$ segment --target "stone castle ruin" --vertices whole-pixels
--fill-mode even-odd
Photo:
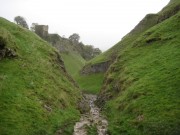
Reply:
[[[48,37],[48,27],[49,29],[48,25],[35,25],[35,33],[41,37],[42,38],[46,40]]]
[[[60,51],[60,52],[67,53],[71,52],[72,50],[78,52],[83,58],[87,60],[91,59],[96,56],[100,54],[101,52],[102,51],[98,48],[94,48],[93,46],[89,45],[87,45],[87,46],[82,43],[78,41],[77,40],[74,44],[70,38],[64,38],[59,35],[54,33],[52,34],[48,33],[48,25],[39,25],[36,23],[31,24],[33,25],[33,30],[34,32],[43,39],[48,42]],[[95,68],[96,70],[100,70],[102,69],[96,69],[96,67]],[[94,68],[92,69],[94,70]]]

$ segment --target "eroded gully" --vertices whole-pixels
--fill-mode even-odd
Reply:
[[[96,101],[97,97],[96,95],[88,94],[84,94],[84,96],[90,107],[90,111],[84,114],[82,114],[79,122],[76,122],[75,126],[74,127],[74,131],[73,135],[87,135],[87,127],[94,126],[96,126],[98,135],[108,135],[107,133],[107,129],[108,123],[106,119],[100,114],[100,108],[97,107],[94,102]]]

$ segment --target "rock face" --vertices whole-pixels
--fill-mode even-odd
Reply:
[[[10,44],[14,44],[14,42],[11,42],[11,38],[10,34],[4,33],[3,34],[3,30],[1,31],[3,36],[0,36],[0,60],[4,58],[12,58],[17,56],[16,51],[15,53],[15,48],[11,48],[7,45]]]
[[[158,18],[160,17],[156,14],[149,14],[145,16],[135,27],[129,34],[135,34],[143,31],[149,28],[150,27],[151,27],[157,24],[158,22]]]
[[[166,6],[165,8],[163,8],[164,13],[163,11],[163,14],[160,14],[160,15],[158,19],[158,23],[159,23],[169,18],[174,15],[180,11],[180,4],[176,4],[176,2],[173,6],[173,1],[171,0],[170,3],[173,8],[171,10],[167,10]]]
[[[162,13],[152,14],[147,14],[135,27],[129,34],[130,35],[134,34],[139,33],[146,30],[155,25],[162,22],[167,19],[174,15],[178,12],[180,11],[180,4],[175,5],[171,4],[172,7],[174,7],[170,9],[172,10],[167,9],[167,7],[163,8]]]
[[[15,52],[15,51],[12,50],[8,48],[5,48],[1,49],[0,47],[0,60],[3,58],[7,57],[8,58],[12,58],[17,56]]]
[[[94,73],[97,73],[106,72],[109,67],[111,63],[111,61],[108,61],[104,62],[92,65],[87,65],[82,68],[81,73],[82,75],[86,75]]]
[[[78,107],[80,111],[82,114],[85,113],[89,112],[90,110],[89,102],[86,98],[84,94],[81,100],[78,105]]]
[[[59,52],[66,53],[68,53],[70,46],[72,47],[72,42],[66,38],[64,38],[60,36],[57,34],[49,34],[48,37],[47,41],[50,42],[53,46],[59,50]]]

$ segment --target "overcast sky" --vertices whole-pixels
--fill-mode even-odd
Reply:
[[[170,0],[0,0],[1,5],[0,12],[0,16],[12,21],[14,20],[14,17],[19,15],[25,17],[27,22],[29,26],[34,22],[40,24],[49,25],[49,33],[57,33],[61,36],[69,37],[72,33],[78,33],[81,38],[80,40],[85,44],[92,45],[99,48],[104,51],[111,47],[116,43],[120,41],[122,37],[135,27],[135,26],[146,14],[151,13],[156,13],[162,9]]]

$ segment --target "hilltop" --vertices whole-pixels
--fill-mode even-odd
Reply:
[[[49,134],[54,134],[57,132],[68,135],[72,133],[74,124],[80,117],[80,113],[77,109],[77,102],[81,99],[81,95],[79,89],[76,84],[66,71],[64,64],[60,55],[57,50],[48,43],[32,32],[6,20],[7,19],[0,18],[0,109],[1,107],[0,116],[0,134],[12,134],[16,135],[25,134],[36,134],[40,135]]]

